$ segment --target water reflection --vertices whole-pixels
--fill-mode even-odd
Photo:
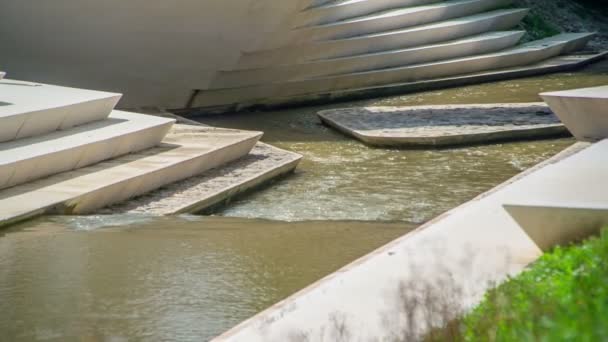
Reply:
[[[223,218],[166,218],[132,224],[129,219],[120,227],[115,227],[117,217],[109,217],[109,227],[103,228],[96,221],[94,229],[81,230],[82,224],[74,228],[74,220],[69,218],[52,218],[13,228],[0,241],[0,340],[15,341],[46,340],[114,340],[195,341],[206,340],[370,251],[407,232],[413,226],[403,223],[316,222],[291,223]]]

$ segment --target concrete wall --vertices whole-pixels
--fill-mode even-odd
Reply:
[[[310,4],[311,0],[117,0],[4,0],[0,12],[0,45],[2,49],[0,68],[13,78],[125,93],[119,106],[126,107],[144,105],[176,107],[183,107],[194,88],[205,88],[218,70],[231,68],[236,64],[242,51],[264,48],[276,33],[290,27],[295,13],[301,8]]]

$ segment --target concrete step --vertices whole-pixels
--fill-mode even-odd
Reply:
[[[289,45],[294,45],[300,43],[347,38],[400,29],[442,21],[492,10],[509,4],[512,0],[452,0],[423,6],[405,7],[378,12],[363,16],[325,24],[302,28],[295,31]]]
[[[317,7],[307,9],[299,13],[294,22],[294,28],[299,28],[317,25],[327,24],[338,21],[349,19],[366,15],[384,10],[418,6],[439,2],[442,0],[350,0],[325,4]]]
[[[508,30],[516,26],[528,13],[528,9],[503,9],[445,21],[438,23],[423,25],[400,30],[396,30],[350,38],[319,42],[314,42],[281,48],[244,53],[238,65],[238,69],[266,67],[274,65],[303,63],[318,60],[352,56],[376,52],[408,48],[438,43],[470,36],[490,31]]]
[[[221,72],[212,83],[211,89],[238,87],[276,82],[290,81],[308,78],[327,76],[417,64],[492,52],[502,50],[516,45],[525,31],[500,31],[486,33],[465,38],[436,44],[412,48],[386,51],[349,57],[321,60],[312,62],[289,65],[279,65],[267,68],[246,69]]]
[[[379,86],[395,83],[401,83],[459,75],[497,69],[532,64],[562,54],[581,49],[595,34],[583,33],[562,34],[549,38],[529,43],[499,52],[423,64],[341,75],[337,76],[268,84],[257,86],[211,90],[203,92],[197,97],[195,104],[201,107],[264,101],[271,97],[278,98],[310,94],[329,93],[342,90]]]
[[[0,83],[0,130],[0,142],[35,136],[107,118],[114,107],[121,97],[121,94],[112,93],[65,87],[6,79],[2,79]]]
[[[56,131],[45,135],[6,142],[0,144],[0,189],[17,185],[62,172],[77,169],[126,154],[143,150],[158,145],[174,123],[173,119],[124,112],[114,111],[107,119],[74,127],[66,130]]]
[[[606,113],[608,106],[608,86],[597,87],[542,93],[540,95],[543,99],[552,109],[571,132],[579,141],[586,141],[595,142],[604,139],[608,139],[608,116]]]
[[[210,129],[186,126],[180,130],[184,133],[177,136],[169,136],[162,145],[139,153],[131,154],[84,168],[59,174],[23,185],[0,191],[0,226],[6,225],[33,217],[45,214],[86,214],[98,209],[148,192],[169,184],[188,178],[237,159],[248,154],[263,134],[256,132]]]
[[[317,7],[309,8],[299,13],[295,19],[294,26],[296,28],[329,23],[361,16],[384,10],[424,5],[441,1],[442,0],[350,0],[346,1],[332,2]]]

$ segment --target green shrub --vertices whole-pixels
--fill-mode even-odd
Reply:
[[[605,229],[600,237],[591,239],[580,245],[556,249],[540,258],[529,270],[514,278],[488,293],[483,303],[461,322],[462,339],[466,341],[608,341],[608,230]]]

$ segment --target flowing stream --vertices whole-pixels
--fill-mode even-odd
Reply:
[[[131,341],[199,341],[208,339],[378,247],[410,231],[423,222],[474,197],[572,144],[574,139],[545,140],[437,150],[392,150],[369,148],[321,125],[314,114],[320,109],[359,105],[405,105],[539,101],[537,94],[542,91],[608,84],[608,61],[575,73],[568,73],[328,106],[200,118],[202,122],[213,125],[266,131],[265,142],[303,154],[305,159],[296,173],[259,192],[240,199],[214,216],[161,218],[126,215],[78,217],[47,217],[0,231],[0,341]]]

